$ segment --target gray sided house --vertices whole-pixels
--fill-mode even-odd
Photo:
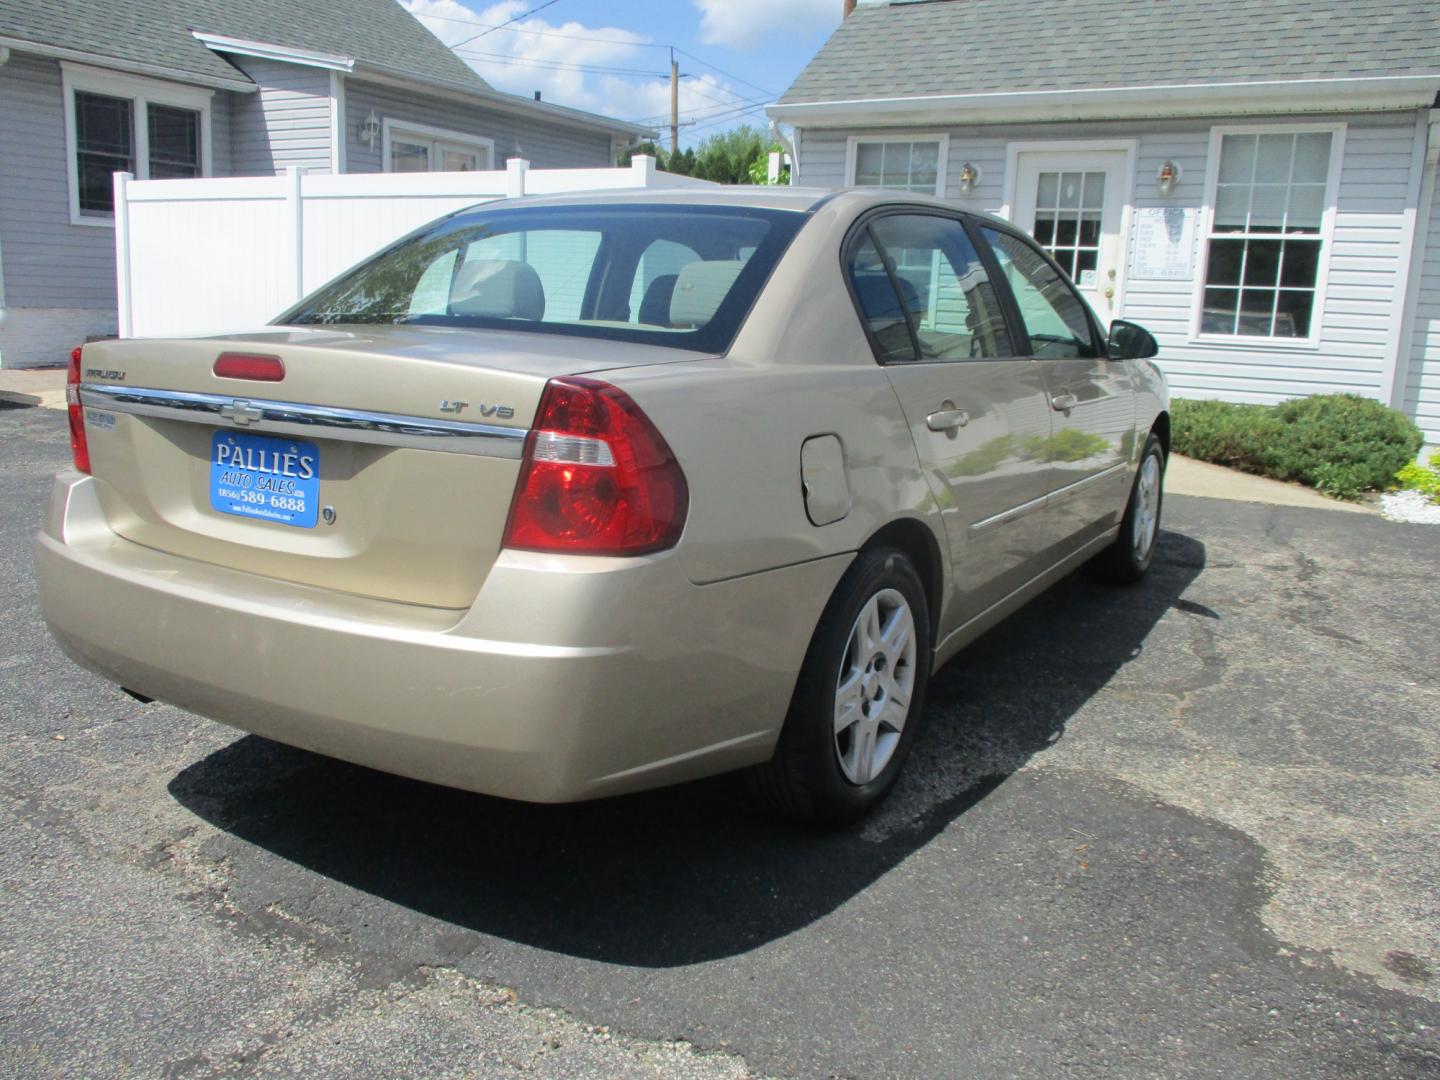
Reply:
[[[141,178],[269,176],[293,165],[324,174],[504,168],[505,158],[523,155],[535,168],[602,167],[613,164],[616,149],[650,133],[642,127],[494,90],[393,0],[124,0],[115,4],[83,0],[0,0],[0,367],[62,363],[75,343],[117,330],[112,174],[123,170]]]
[[[1035,234],[1072,276],[1103,320],[1125,316],[1154,330],[1175,395],[1261,402],[1320,392],[1357,392],[1402,408],[1440,445],[1440,201],[1435,194],[1440,125],[1440,4],[1357,0],[896,0],[855,9],[769,113],[793,128],[799,184],[884,186],[941,195],[969,208],[1001,213]]]

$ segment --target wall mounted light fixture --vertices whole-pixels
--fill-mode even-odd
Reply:
[[[361,141],[366,143],[371,150],[375,149],[376,142],[381,136],[381,126],[380,121],[373,107],[364,121],[359,125],[358,136]]]
[[[971,194],[980,181],[981,173],[978,167],[967,161],[962,164],[957,178],[960,195],[967,196]]]
[[[1166,160],[1161,165],[1156,175],[1156,182],[1158,191],[1161,196],[1169,196],[1181,177],[1181,168],[1171,160]]]

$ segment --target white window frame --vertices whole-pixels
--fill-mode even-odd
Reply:
[[[149,180],[148,105],[155,104],[198,112],[200,116],[200,176],[212,175],[212,112],[213,90],[118,73],[103,69],[61,61],[70,221],[72,225],[114,227],[114,215],[81,212],[79,202],[77,126],[75,99],[77,91],[128,99],[132,104],[132,132],[135,156],[135,178]]]
[[[472,148],[478,151],[485,151],[489,158],[489,170],[495,170],[495,140],[489,138],[387,117],[382,122],[382,170],[388,173],[393,171],[391,155],[392,137],[404,140],[406,136],[418,136],[414,142],[432,142],[442,141]],[[436,161],[432,154],[430,171],[439,171],[434,168]]]
[[[1231,351],[1315,351],[1319,349],[1332,254],[1340,175],[1343,165],[1347,125],[1343,123],[1313,124],[1247,124],[1211,127],[1203,202],[1200,217],[1200,245],[1190,323],[1189,343],[1211,347],[1222,346]],[[1223,136],[1234,134],[1291,134],[1295,133],[1331,133],[1332,139],[1321,227],[1318,236],[1320,243],[1309,336],[1302,338],[1202,333],[1201,328],[1210,249],[1215,236],[1213,230]],[[1246,233],[1225,235],[1232,239]]]
[[[852,135],[847,138],[845,174],[847,187],[856,187],[856,171],[859,146],[863,144],[908,143],[933,142],[938,143],[937,188],[933,195],[944,198],[947,189],[949,148],[949,134],[941,132],[914,132],[901,130],[897,131],[870,133],[863,135]]]

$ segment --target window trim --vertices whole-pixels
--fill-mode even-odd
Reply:
[[[862,134],[847,136],[845,174],[847,187],[855,187],[858,149],[861,144],[880,144],[896,142],[934,142],[938,144],[937,181],[936,190],[928,194],[942,199],[947,189],[948,176],[949,134],[944,132],[909,131],[903,130]],[[868,190],[890,190],[882,188],[871,188]],[[924,196],[924,192],[909,193]]]
[[[393,172],[391,155],[392,139],[413,135],[433,144],[439,140],[473,148],[478,151],[485,151],[489,158],[489,169],[480,171],[494,171],[496,163],[495,139],[432,126],[412,123],[392,117],[385,117],[382,123],[382,171],[386,173]],[[435,173],[433,157],[430,171]]]
[[[1347,124],[1341,123],[1245,124],[1211,126],[1204,191],[1199,221],[1201,248],[1197,261],[1187,344],[1240,350],[1314,352],[1321,347],[1321,332],[1331,266],[1340,177],[1343,165]],[[1201,331],[1205,290],[1211,246],[1215,237],[1213,230],[1223,136],[1234,134],[1287,134],[1330,132],[1332,139],[1319,241],[1320,245],[1309,336],[1305,337],[1269,337],[1207,333]],[[1235,235],[1252,236],[1246,234],[1225,234],[1233,239]]]
[[[128,99],[131,103],[135,159],[135,179],[149,180],[149,148],[148,105],[153,104],[195,111],[200,114],[200,177],[212,176],[212,106],[215,90],[118,73],[61,60],[65,132],[67,180],[70,225],[114,227],[114,216],[81,211],[79,201],[78,158],[78,128],[75,97],[77,91]]]

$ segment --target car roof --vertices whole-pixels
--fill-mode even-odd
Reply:
[[[857,214],[873,207],[896,205],[928,206],[966,214],[1009,226],[1003,220],[941,199],[905,191],[876,188],[833,188],[747,185],[706,185],[692,187],[637,189],[613,189],[530,196],[503,201],[505,207],[525,207],[591,205],[679,205],[730,206],[808,212],[827,202],[841,202]]]

